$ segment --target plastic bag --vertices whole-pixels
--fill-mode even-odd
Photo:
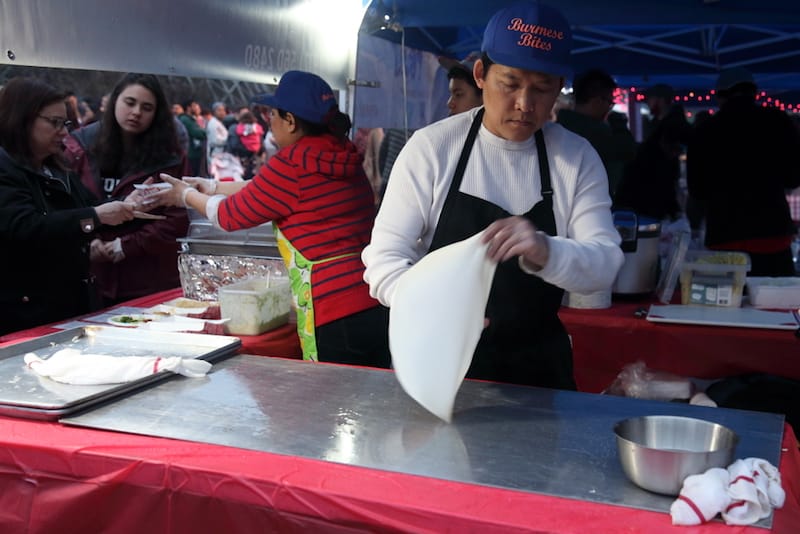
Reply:
[[[688,400],[693,396],[695,389],[693,382],[687,378],[665,372],[648,369],[645,363],[640,360],[624,367],[610,386],[603,391],[604,394],[651,400]]]

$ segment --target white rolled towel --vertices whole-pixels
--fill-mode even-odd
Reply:
[[[760,491],[765,491],[770,505],[774,508],[782,508],[785,502],[785,492],[782,487],[781,476],[778,468],[774,466],[764,459],[756,458],[750,458],[745,461],[752,462],[754,469],[759,475],[761,481],[766,481],[764,485],[766,488]]]
[[[781,486],[780,475],[777,469],[765,460],[757,458],[739,459],[728,467],[730,480],[727,491],[731,501],[722,515],[726,523],[732,525],[749,525],[769,516],[773,507],[778,508],[782,507],[785,499],[785,493]]]
[[[114,356],[82,353],[74,349],[62,349],[45,360],[33,353],[29,353],[24,356],[24,361],[28,367],[39,375],[62,383],[80,385],[90,385],[123,383],[139,379],[165,370],[193,378],[204,377],[211,367],[211,363],[201,360],[177,357],[137,356]]]
[[[730,499],[727,493],[729,478],[728,470],[721,468],[711,468],[704,473],[686,477],[679,495],[670,508],[670,513],[673,525],[698,525],[709,521],[728,507]]]

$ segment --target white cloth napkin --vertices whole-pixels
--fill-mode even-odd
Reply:
[[[726,491],[729,481],[728,471],[723,468],[711,468],[704,473],[687,477],[683,482],[683,486],[677,499],[671,504],[670,511],[673,525],[697,525],[707,522],[726,509],[730,502],[730,498]]]
[[[730,482],[728,489],[728,494],[731,498],[731,502],[722,515],[727,524],[740,525],[748,525],[769,516],[773,507],[781,509],[785,500],[785,493],[781,486],[780,473],[776,468],[764,460],[757,458],[739,459],[728,467]]]
[[[195,378],[204,377],[211,367],[211,363],[201,360],[177,357],[124,356],[120,357],[94,354],[86,354],[74,349],[62,349],[45,360],[33,353],[29,353],[24,356],[24,362],[39,375],[63,383],[79,385],[114,384],[132,381],[166,370],[189,377]]]
[[[781,486],[781,479],[778,469],[765,460],[758,458],[738,459],[726,469],[712,468],[702,474],[689,476],[684,481],[679,497],[671,504],[670,511],[674,525],[697,525],[713,519],[720,512],[724,521],[730,525],[749,525],[769,516],[773,508],[781,508],[785,500],[785,493]]]
[[[470,365],[476,347],[484,327],[485,312],[496,264],[485,255],[488,245],[480,243],[480,233],[467,239],[436,250],[424,257],[401,276],[396,287],[390,310],[389,339],[393,365],[397,378],[407,394],[432,413],[450,423],[456,395]]]

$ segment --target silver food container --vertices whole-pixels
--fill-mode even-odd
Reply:
[[[287,277],[285,265],[280,256],[271,223],[267,223],[253,228],[229,232],[215,228],[209,220],[199,215],[196,211],[190,210],[190,226],[186,237],[177,239],[182,244],[178,262],[181,284],[185,297],[207,301],[217,301],[219,288],[248,278],[266,278]]]
[[[637,216],[634,212],[626,211],[618,211],[614,214],[614,223],[622,239],[621,247],[624,253],[625,259],[612,287],[612,294],[617,295],[650,295],[655,289],[658,281],[659,271],[659,246],[661,230],[661,222],[651,218]]]

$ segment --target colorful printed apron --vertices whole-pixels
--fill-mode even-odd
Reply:
[[[316,344],[313,293],[311,281],[313,267],[350,256],[357,256],[359,253],[349,253],[314,261],[306,259],[282,233],[274,223],[273,229],[281,256],[287,268],[293,300],[297,316],[297,330],[302,350],[304,360],[318,361],[318,353]]]

